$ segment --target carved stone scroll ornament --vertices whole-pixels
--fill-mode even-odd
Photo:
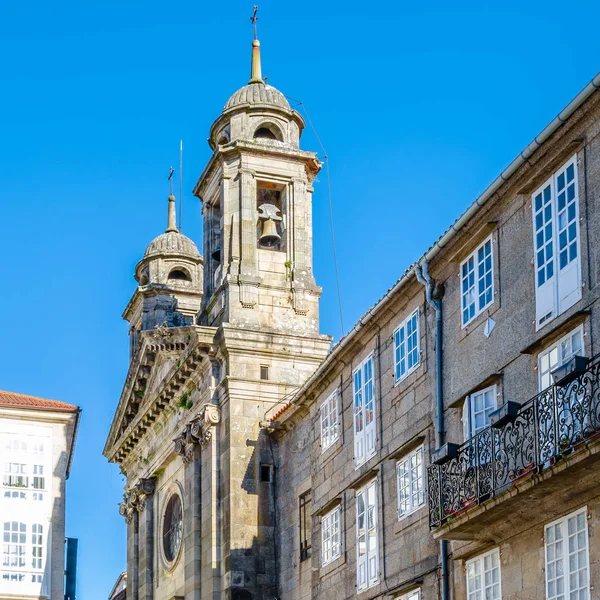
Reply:
[[[174,452],[182,457],[184,464],[188,464],[193,458],[195,445],[199,443],[201,447],[207,446],[212,437],[212,428],[219,423],[220,419],[219,409],[216,405],[208,404],[203,407],[201,415],[190,423],[186,425],[184,431],[178,437],[174,439]]]
[[[119,506],[119,514],[124,517],[127,524],[131,523],[135,512],[142,512],[145,507],[147,498],[153,494],[155,490],[155,478],[140,479],[137,485],[125,492],[124,496],[124,500]]]

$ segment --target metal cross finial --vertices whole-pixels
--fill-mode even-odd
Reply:
[[[257,29],[256,22],[258,18],[257,15],[258,6],[254,5],[253,15],[250,20],[253,24],[254,32],[254,38],[256,41],[257,37]]]
[[[174,170],[172,166],[170,168],[170,172],[168,178],[170,191],[170,195],[173,195],[173,187],[172,180],[174,172]]]

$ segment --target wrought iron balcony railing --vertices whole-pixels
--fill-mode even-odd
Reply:
[[[459,446],[449,444],[443,457],[428,468],[428,495],[430,528],[439,527],[453,517],[490,498],[499,495],[519,480],[533,473],[539,473],[553,465],[564,456],[600,435],[600,354],[587,363],[585,370],[561,385],[553,385],[514,410],[513,402],[501,412],[499,421]]]

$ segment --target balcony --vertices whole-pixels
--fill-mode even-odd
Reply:
[[[579,501],[588,492],[597,495],[598,476],[600,460],[600,354],[586,364],[573,363],[575,371],[553,374],[560,381],[518,407],[509,403],[496,412],[496,422],[460,446],[449,444],[440,451],[437,462],[428,468],[429,524],[436,538],[469,540],[500,535],[503,526],[534,522]]]

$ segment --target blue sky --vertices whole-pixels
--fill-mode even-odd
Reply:
[[[125,563],[125,526],[117,511],[124,484],[117,468],[100,455],[128,366],[127,325],[120,316],[134,288],[133,269],[150,240],[166,228],[167,167],[177,164],[179,139],[184,139],[183,231],[201,244],[200,205],[190,192],[211,153],[205,138],[228,97],[249,79],[251,2],[73,2],[49,3],[34,0],[0,5],[0,108],[1,246],[0,287],[4,309],[0,350],[0,388],[73,402],[84,410],[68,492],[68,535],[80,538],[79,600],[104,600]],[[600,4],[592,1],[469,2],[377,3],[304,0],[303,4],[267,0],[260,2],[259,34],[263,53],[263,72],[279,90],[303,101],[330,157],[335,225],[346,330],[371,306],[549,121],[598,72]],[[321,331],[340,337],[325,179],[322,173],[314,197],[315,273],[324,290],[321,305]],[[302,147],[320,152],[314,136],[307,130]]]

